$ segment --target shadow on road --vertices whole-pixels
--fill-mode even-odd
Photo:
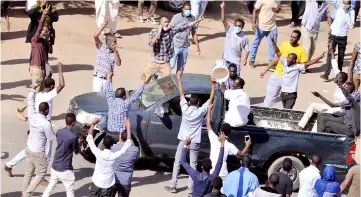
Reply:
[[[5,32],[1,32],[1,40],[9,40],[21,38],[24,38],[24,43],[25,41],[25,39],[27,31],[23,30],[19,31],[15,31]]]
[[[1,88],[1,90],[3,90],[15,88],[23,86],[27,86],[25,87],[30,88],[31,80],[27,79],[28,80],[24,80],[13,82],[8,82],[2,83],[0,84]]]
[[[29,63],[29,59],[14,59],[10,60],[6,60],[1,62],[2,67],[4,65],[24,64],[28,64]],[[53,57],[49,57],[49,61],[57,60],[57,58]],[[29,57],[30,59],[30,55],[29,53]],[[30,47],[30,44],[29,45]]]
[[[1,94],[1,99],[2,101],[6,100],[10,100],[21,101],[25,99],[25,97],[21,95],[15,94]]]

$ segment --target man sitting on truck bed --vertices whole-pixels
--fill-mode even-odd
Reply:
[[[250,99],[248,95],[243,89],[245,83],[243,79],[239,77],[237,77],[234,81],[233,85],[233,89],[231,89],[225,90],[225,86],[222,86],[222,91],[224,94],[224,98],[230,101],[229,102],[228,110],[225,114],[225,118],[224,121],[229,124],[233,127],[238,127],[246,125],[248,122],[248,116],[250,112]]]
[[[355,135],[357,135],[357,131],[353,128],[355,128],[355,124],[353,120],[354,119],[354,115],[352,112],[353,109],[348,100],[347,100],[340,106],[344,106],[344,111],[340,113],[330,114],[326,114],[322,113],[317,116],[317,132],[328,132],[326,133],[332,132],[334,133],[346,135],[350,137],[350,138],[354,138]],[[358,92],[354,92],[355,86],[352,82],[347,82],[344,86],[346,90],[352,90],[352,96],[355,101],[358,102],[360,101],[360,93]]]
[[[298,124],[295,129],[298,130],[303,130],[311,117],[315,112],[320,113],[320,112],[327,113],[333,113],[341,111],[340,104],[341,103],[345,103],[343,102],[347,101],[345,96],[343,95],[341,90],[338,86],[343,86],[346,82],[348,78],[348,76],[345,72],[341,72],[338,68],[338,64],[337,59],[335,59],[334,51],[332,49],[332,43],[329,44],[331,58],[331,62],[334,73],[336,77],[335,76],[334,82],[336,83],[336,87],[334,93],[334,103],[328,103],[324,100],[322,96],[318,96],[314,94],[317,97],[321,97],[319,98],[325,102],[326,103],[311,103],[307,109],[301,120]],[[312,132],[316,132],[317,130],[317,121],[312,129]]]

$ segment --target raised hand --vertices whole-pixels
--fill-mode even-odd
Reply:
[[[250,138],[246,141],[245,142],[246,147],[252,146],[251,145],[252,143]]]
[[[223,0],[222,3],[220,5],[221,9],[225,8],[225,2]]]
[[[150,81],[152,77],[152,75],[147,78],[146,74],[144,72],[141,76],[141,80],[143,84],[148,84]]]
[[[52,6],[49,5],[44,9],[43,14],[48,15],[50,12],[50,7]]]
[[[319,97],[320,97],[320,94],[317,92],[311,92],[314,96]]]

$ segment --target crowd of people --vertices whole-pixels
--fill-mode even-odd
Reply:
[[[95,0],[95,4],[98,29],[93,35],[96,49],[96,60],[93,77],[93,92],[105,92],[108,108],[107,132],[100,145],[96,146],[93,137],[95,127],[100,119],[95,119],[87,128],[87,132],[75,134],[71,131],[76,122],[76,115],[68,112],[65,117],[65,127],[54,133],[51,122],[53,98],[66,86],[62,70],[62,63],[58,63],[59,85],[55,88],[52,69],[48,62],[49,54],[52,54],[55,41],[55,30],[53,24],[59,20],[56,8],[47,1],[36,2],[27,1],[27,10],[31,21],[27,30],[26,43],[31,43],[30,65],[31,87],[28,97],[16,111],[19,118],[29,123],[28,139],[25,148],[2,167],[12,177],[12,168],[26,157],[26,163],[22,191],[22,197],[30,197],[39,184],[47,185],[42,197],[50,196],[57,182],[61,181],[64,185],[68,197],[74,196],[74,187],[75,177],[72,164],[73,154],[78,154],[85,143],[89,146],[96,159],[90,190],[88,196],[130,196],[134,164],[138,160],[140,150],[132,142],[130,123],[127,115],[131,105],[139,99],[145,87],[152,79],[171,75],[172,71],[177,74],[182,120],[178,135],[179,143],[176,150],[172,178],[164,190],[174,193],[178,193],[177,186],[180,165],[189,173],[188,196],[197,197],[205,196],[254,197],[270,196],[275,197],[290,197],[293,191],[293,182],[288,176],[293,164],[290,158],[284,157],[281,172],[270,174],[266,184],[260,185],[258,177],[249,170],[253,159],[248,153],[253,140],[248,138],[242,151],[227,140],[231,133],[232,127],[240,127],[248,124],[250,111],[250,98],[244,90],[245,82],[241,77],[241,67],[247,65],[255,67],[256,54],[262,40],[265,36],[269,45],[268,66],[260,76],[262,77],[275,66],[275,70],[269,78],[266,96],[264,102],[264,107],[272,107],[276,99],[280,95],[284,109],[292,109],[298,97],[297,91],[299,76],[324,57],[326,52],[313,59],[321,22],[325,16],[330,27],[328,34],[329,38],[326,69],[321,79],[328,81],[331,69],[335,75],[335,101],[331,102],[316,91],[313,95],[320,98],[325,104],[312,103],[295,129],[342,134],[354,139],[358,143],[360,131],[360,95],[358,91],[360,84],[361,48],[358,42],[354,47],[349,72],[342,72],[349,28],[353,28],[358,11],[359,2],[347,0],[322,1],[310,0],[302,3],[305,7],[301,24],[301,31],[293,30],[289,40],[277,45],[278,32],[275,14],[282,11],[280,3],[274,0],[247,1],[247,6],[252,16],[252,27],[255,32],[255,39],[251,47],[247,35],[242,31],[246,22],[240,18],[230,24],[225,17],[226,2],[220,2],[221,20],[225,29],[224,49],[222,54],[224,65],[229,69],[229,78],[224,83],[218,84],[212,77],[212,86],[209,100],[199,107],[199,98],[192,94],[188,99],[184,94],[182,80],[183,72],[187,63],[188,50],[192,42],[197,48],[197,54],[201,52],[198,41],[197,31],[208,1],[192,1],[184,3],[182,12],[177,14],[170,20],[166,17],[160,17],[158,27],[150,31],[148,44],[152,49],[152,56],[141,78],[142,84],[128,99],[124,88],[117,88],[114,92],[112,85],[114,66],[121,66],[121,58],[117,48],[117,38],[116,27],[119,5],[119,1],[101,1]],[[335,169],[332,165],[325,167],[322,177],[319,170],[322,158],[315,154],[309,167],[302,170],[299,175],[299,197],[319,196],[317,197],[338,196],[351,185],[348,196],[356,197],[360,196],[360,184],[359,165],[352,166],[342,184],[335,181]],[[213,130],[211,125],[212,109],[217,85],[219,86],[229,106],[218,135]],[[201,172],[196,171],[201,140],[202,124],[205,115],[210,145],[210,157],[201,161]],[[242,167],[229,173],[227,167],[227,158],[230,155],[242,156]],[[51,158],[52,142],[56,137],[57,145],[52,163],[50,182],[43,181]],[[151,2],[147,22],[155,23],[156,0]],[[144,22],[143,13],[144,1],[139,1],[138,6],[139,23]],[[312,115],[317,112],[318,116],[313,128],[305,128]],[[293,13],[291,26],[297,25],[300,14]],[[292,3],[294,13],[301,3],[296,1]],[[9,31],[10,25],[7,11],[2,15],[6,17]],[[7,10],[8,4],[2,3],[2,10]],[[334,53],[337,45],[338,52],[337,60]],[[102,33],[105,37],[104,42],[99,37]],[[24,114],[26,107],[28,112],[26,118]],[[186,160],[188,151],[190,162]]]

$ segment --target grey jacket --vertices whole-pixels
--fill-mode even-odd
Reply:
[[[268,192],[263,190],[259,187],[253,192],[253,193],[252,197],[281,197],[281,194],[277,194]]]

